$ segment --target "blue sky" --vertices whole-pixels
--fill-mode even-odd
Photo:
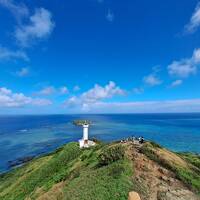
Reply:
[[[200,112],[200,78],[199,74],[200,68],[200,2],[196,0],[181,0],[169,0],[164,2],[157,0],[150,1],[138,0],[70,0],[60,3],[45,0],[37,1],[26,1],[0,0],[0,114],[7,114],[87,113],[114,113],[173,112]]]

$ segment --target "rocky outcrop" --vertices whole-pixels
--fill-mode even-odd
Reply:
[[[141,200],[141,199],[138,193],[133,191],[134,192],[129,192],[129,195],[128,200]]]
[[[157,199],[158,200],[199,200],[199,198],[190,191],[182,189],[178,189],[180,190],[174,190],[163,192],[158,192]]]

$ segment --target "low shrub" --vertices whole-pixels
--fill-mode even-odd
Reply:
[[[105,149],[101,152],[98,158],[100,166],[107,165],[114,162],[124,158],[125,151],[123,146],[122,148],[122,145],[114,145],[116,146],[112,146]]]
[[[101,144],[102,142],[102,141],[94,137],[93,136],[92,141],[95,142],[97,144]]]
[[[109,170],[109,176],[112,176],[114,178],[118,178],[124,171],[125,173],[125,168],[122,164],[116,163],[116,164],[112,166]]]
[[[80,156],[80,160],[83,161],[86,159],[87,159],[88,155],[84,154]]]
[[[67,171],[64,170],[54,175],[52,179],[53,179],[52,183],[58,183],[62,181],[67,180],[65,179],[69,176],[69,172],[66,170]]]
[[[177,167],[175,171],[175,173],[178,179],[179,179],[185,183],[189,188],[194,190],[198,192],[199,194],[200,192],[200,176],[194,172],[188,169],[180,168]]]
[[[69,180],[72,180],[79,177],[80,176],[80,172],[81,168],[79,167],[76,168],[72,171],[71,172],[69,176]]]
[[[162,148],[160,145],[152,141],[150,143],[153,147],[158,148]]]
[[[200,168],[200,155],[196,154],[188,153],[179,153],[179,155],[185,159],[187,161],[198,168],[199,170]]]

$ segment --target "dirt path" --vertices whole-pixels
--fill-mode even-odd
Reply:
[[[180,181],[176,179],[174,174],[170,171],[162,167],[155,162],[146,157],[144,154],[140,153],[139,148],[140,150],[140,146],[136,145],[130,144],[128,148],[128,154],[129,158],[133,161],[134,172],[134,176],[135,190],[141,195],[141,199],[144,200],[199,200],[200,198],[186,188]],[[179,162],[181,162],[180,159]],[[171,157],[173,156],[172,154]]]

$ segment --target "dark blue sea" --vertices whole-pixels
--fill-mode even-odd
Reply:
[[[90,128],[90,137],[106,141],[111,141],[121,139],[130,136],[142,136],[148,140],[152,140],[162,145],[171,150],[180,152],[181,151],[187,152],[185,151],[200,153],[200,114],[116,114],[104,115],[54,115],[32,116],[0,116],[0,173],[9,170],[8,162],[27,156],[35,156],[47,153],[52,151],[65,143],[72,141],[78,141],[82,136],[82,131],[81,127],[77,127],[72,124],[72,121],[76,119],[87,119],[93,122]]]

